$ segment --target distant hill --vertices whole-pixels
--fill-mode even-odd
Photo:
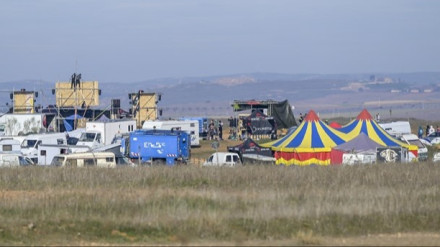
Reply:
[[[163,109],[164,117],[173,117],[185,115],[228,115],[233,114],[231,104],[233,100],[246,100],[250,99],[265,100],[288,100],[298,111],[305,112],[311,109],[319,109],[323,112],[329,112],[344,108],[356,109],[365,106],[365,102],[380,101],[384,102],[388,99],[434,100],[438,93],[438,84],[440,84],[440,72],[421,72],[419,73],[400,73],[328,74],[297,74],[257,73],[222,75],[204,77],[164,78],[134,82],[101,82],[97,77],[102,93],[100,100],[101,107],[106,107],[110,105],[111,99],[121,99],[122,108],[129,109],[129,103],[128,94],[143,90],[147,92],[158,92],[162,94],[162,101],[157,105]],[[9,92],[23,88],[29,91],[39,91],[39,96],[36,103],[44,107],[55,103],[55,98],[51,91],[55,86],[55,82],[51,82],[39,80],[27,80],[1,83],[2,89],[0,96],[0,109],[5,109],[6,103],[10,103]],[[421,91],[432,90],[431,94],[422,95],[410,94],[411,89]],[[397,95],[389,92],[394,89],[401,92]]]

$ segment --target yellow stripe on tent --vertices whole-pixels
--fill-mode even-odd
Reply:
[[[286,165],[284,166],[297,165],[301,166],[316,165],[327,166],[331,164],[331,159],[321,160],[314,158],[307,160],[303,161],[295,160],[297,159],[286,160],[282,158],[276,160],[276,164],[279,165]]]

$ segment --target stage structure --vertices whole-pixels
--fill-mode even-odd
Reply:
[[[130,93],[128,96],[130,101],[131,106],[132,104],[131,113],[137,122],[137,128],[141,128],[144,122],[150,120],[157,120],[158,116],[162,115],[162,110],[158,111],[157,104],[161,99],[161,94],[153,92],[145,92],[142,90],[140,90],[136,93]]]
[[[99,96],[101,95],[101,91],[99,87],[98,81],[81,81],[81,74],[74,73],[71,77],[70,82],[56,82],[55,89],[52,90],[52,93],[55,94],[56,100],[56,107],[64,109],[74,108],[74,129],[76,129],[77,125],[78,108],[85,110],[92,106],[99,106]]]
[[[19,90],[21,91],[12,91],[14,92],[10,94],[10,97],[13,102],[13,113],[23,113],[21,114],[30,113],[35,113],[35,103],[36,99],[38,96],[38,92],[31,91],[27,91],[24,89]]]

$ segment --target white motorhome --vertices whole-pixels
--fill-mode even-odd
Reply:
[[[222,166],[233,167],[238,165],[242,165],[240,158],[237,153],[227,152],[215,152],[204,162],[203,166]]]
[[[395,121],[397,122],[383,123],[379,123],[380,126],[391,135],[407,144],[414,145],[418,146],[418,160],[421,161],[426,161],[428,158],[428,150],[427,148],[418,137],[417,135],[411,133],[411,129],[410,124],[408,121]]]
[[[199,124],[199,120],[183,120],[181,121],[145,121],[143,124],[142,129],[147,129],[170,130],[181,130],[187,132],[191,137],[191,146],[200,146]]]
[[[21,135],[25,135],[31,133],[43,133],[47,131],[45,126],[49,126],[47,114],[36,113],[34,114],[8,114],[1,115],[0,120],[0,135],[10,136]]]
[[[34,161],[34,163],[38,163],[38,146],[42,144],[64,145],[67,144],[67,140],[66,135],[65,133],[51,133],[49,134],[42,134],[32,135],[26,136],[22,143],[21,144],[21,151],[23,155],[28,157]]]
[[[115,154],[111,152],[85,152],[83,153],[62,154],[54,156],[54,157],[51,163],[52,166],[76,167],[83,167],[94,166],[108,168],[112,168],[116,167],[116,163]]]
[[[70,145],[66,145],[46,144],[42,144],[38,146],[38,165],[50,165],[51,162],[56,155],[74,153],[87,152],[91,151],[90,147],[86,146]]]
[[[92,150],[103,146],[111,144],[116,135],[121,134],[128,133],[136,130],[136,120],[112,120],[108,122],[102,122],[94,121],[86,123],[86,132],[82,133],[77,143],[77,145],[87,146],[91,147]]]

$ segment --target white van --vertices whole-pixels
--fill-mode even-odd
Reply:
[[[19,153],[0,153],[0,167],[12,167],[25,166],[29,166],[34,165],[33,161],[27,157],[25,157]]]
[[[233,167],[238,165],[242,165],[240,158],[237,153],[227,152],[215,152],[217,153],[213,153],[204,163],[203,166],[222,166]]]
[[[99,167],[112,168],[116,167],[116,163],[115,154],[111,152],[86,152],[82,153],[75,153],[59,155],[55,155],[51,163],[52,166],[79,167],[95,166]]]

